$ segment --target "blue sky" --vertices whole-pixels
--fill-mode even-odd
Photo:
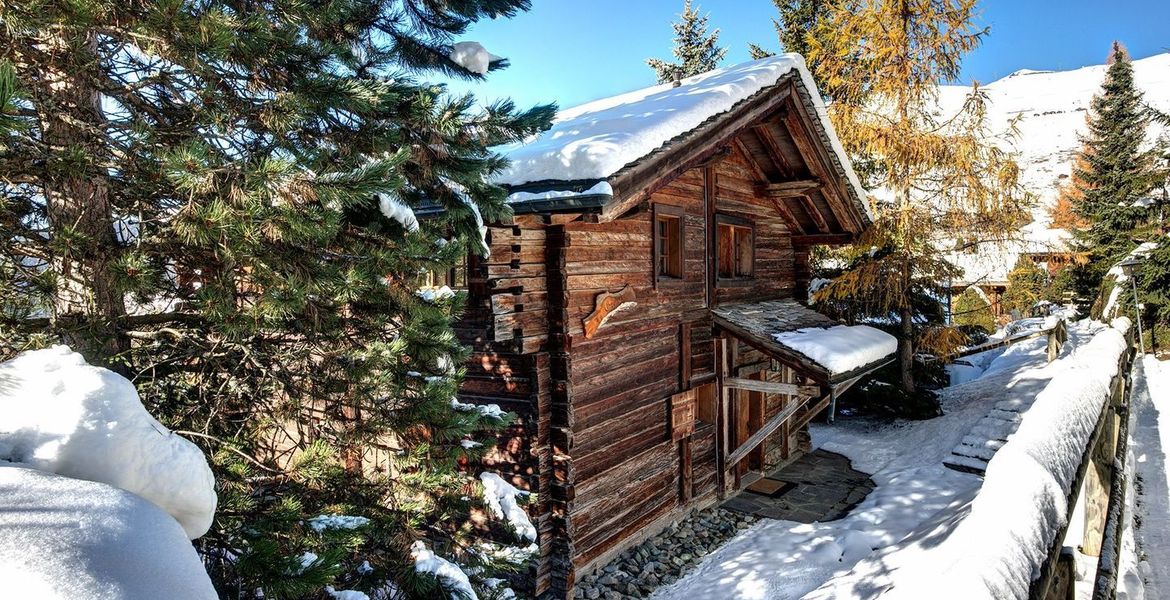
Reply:
[[[556,102],[563,108],[653,84],[655,77],[644,61],[651,56],[669,59],[673,33],[669,25],[681,10],[683,0],[533,0],[534,9],[515,18],[478,23],[463,39],[479,41],[495,54],[510,58],[511,66],[480,83],[452,83],[452,91],[472,91],[482,102],[510,96],[522,107],[541,102]],[[982,46],[964,60],[964,83],[974,79],[987,83],[1019,69],[1068,69],[1104,62],[1111,40],[1121,39],[1137,59],[1170,50],[1170,2],[1163,0],[988,0],[981,3],[979,23],[992,27]],[[720,28],[720,42],[728,51],[724,66],[748,60],[747,42],[755,42],[772,49],[779,49],[771,21],[776,14],[770,0],[695,0],[702,11],[711,14],[709,25]]]

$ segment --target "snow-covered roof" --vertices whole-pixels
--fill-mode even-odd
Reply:
[[[839,175],[846,180],[854,202],[863,214],[869,214],[864,191],[832,127],[815,84],[800,54],[783,54],[708,72],[681,80],[680,85],[662,84],[591,102],[559,113],[552,127],[522,144],[501,149],[512,164],[494,179],[495,183],[511,187],[546,182],[541,191],[579,192],[607,179],[695,129],[712,118],[730,111],[740,103],[767,91],[788,80],[795,81],[800,99],[814,117],[812,125],[828,148]],[[513,194],[512,203],[532,201],[533,197]]]
[[[748,337],[753,344],[777,354],[800,357],[816,366],[832,382],[843,380],[884,363],[897,349],[897,339],[878,329],[864,325],[852,326],[843,325],[790,299],[783,299],[751,303],[718,306],[713,311],[717,324],[740,336]]]

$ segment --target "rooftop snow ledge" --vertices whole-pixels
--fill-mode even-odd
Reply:
[[[870,212],[865,193],[834,130],[813,80],[800,54],[784,54],[712,71],[684,79],[678,87],[664,84],[594,101],[560,112],[550,129],[517,146],[500,148],[512,164],[493,181],[499,185],[514,186],[548,180],[559,181],[604,180],[679,136],[694,129],[711,117],[727,112],[740,102],[777,83],[786,75],[795,72],[829,144],[865,213]]]
[[[844,374],[875,363],[894,353],[897,349],[897,341],[895,337],[878,329],[863,325],[854,326],[839,325],[827,328],[807,328],[794,331],[779,333],[773,336],[777,342],[807,357],[823,367],[833,375]]]

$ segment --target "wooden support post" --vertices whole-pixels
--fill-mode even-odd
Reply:
[[[765,439],[774,432],[797,411],[805,402],[798,401],[793,403],[778,413],[747,439],[743,444],[728,455],[726,462],[728,468],[732,468]]]
[[[728,371],[727,362],[727,339],[722,335],[715,339],[715,354],[717,378],[716,411],[716,472],[717,494],[720,499],[725,498],[726,480],[726,470],[724,464],[724,456],[727,445],[727,390],[723,385],[722,381]]]
[[[1105,425],[1093,448],[1084,483],[1085,520],[1084,533],[1081,546],[1082,553],[1088,556],[1100,556],[1105,523],[1112,481],[1113,460],[1116,436],[1115,420],[1112,409],[1107,409],[1112,413],[1105,417]]]

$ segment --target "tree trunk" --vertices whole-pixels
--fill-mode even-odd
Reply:
[[[900,364],[901,384],[904,391],[911,394],[915,389],[915,382],[912,370],[914,357],[913,342],[913,331],[912,312],[907,306],[900,310],[900,334],[898,338],[898,355]]]
[[[44,141],[50,149],[50,168],[43,184],[48,220],[54,241],[51,269],[56,277],[52,319],[64,342],[93,362],[107,365],[110,358],[125,348],[125,340],[119,338],[115,319],[125,314],[125,302],[115,283],[109,266],[117,259],[118,247],[114,234],[105,157],[106,152],[100,96],[87,77],[97,68],[96,37],[91,35],[86,41],[52,36],[42,46],[46,60],[33,90]]]

